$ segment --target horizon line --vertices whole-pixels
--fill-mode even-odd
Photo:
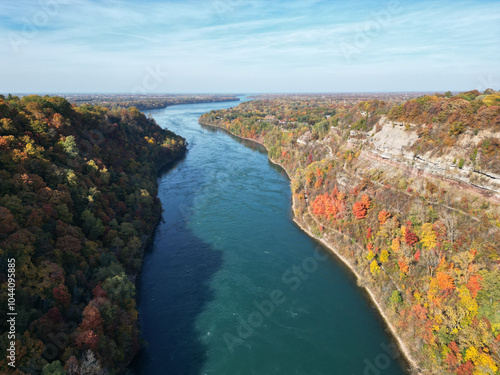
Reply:
[[[242,91],[236,92],[163,92],[143,94],[138,94],[123,92],[69,92],[49,92],[51,91],[43,92],[37,91],[29,92],[17,92],[1,93],[5,96],[10,95],[18,96],[35,95],[47,95],[51,96],[58,95],[119,95],[135,97],[141,96],[146,97],[162,95],[174,95],[178,96],[183,95],[207,95],[222,96],[226,95],[237,96],[262,95],[321,95],[344,94],[417,94],[440,93],[445,93],[449,91],[453,93],[467,92],[476,90],[478,89],[466,90],[444,90],[408,91],[298,91],[282,92],[278,91],[274,92],[246,92]]]

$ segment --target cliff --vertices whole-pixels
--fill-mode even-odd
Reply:
[[[358,277],[359,284],[367,288],[415,371],[424,374],[493,374],[498,372],[500,357],[500,295],[499,248],[500,242],[497,175],[498,133],[500,126],[500,107],[489,97],[485,103],[480,95],[465,93],[456,97],[430,96],[399,103],[389,103],[375,100],[346,104],[324,99],[298,101],[280,97],[242,104],[230,110],[213,111],[202,116],[200,122],[225,128],[236,135],[262,142],[267,148],[271,159],[285,168],[290,176],[293,195],[295,219],[301,227],[333,249]]]

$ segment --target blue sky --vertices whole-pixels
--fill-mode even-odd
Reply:
[[[375,1],[292,0],[288,1],[242,0],[163,0],[19,0],[2,2],[0,6],[0,84],[0,92],[124,92],[170,93],[201,92],[324,92],[431,91],[500,88],[500,1],[405,1],[401,0]]]

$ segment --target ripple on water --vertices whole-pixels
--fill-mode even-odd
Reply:
[[[290,192],[288,179],[280,170],[268,163],[266,154],[245,146],[221,131],[202,129],[197,122],[199,115],[212,109],[234,106],[231,102],[171,107],[151,113],[158,123],[185,137],[191,145],[187,157],[159,179],[159,195],[164,209],[163,220],[158,226],[152,251],[146,255],[140,284],[141,296],[139,306],[142,334],[150,344],[137,361],[137,373],[143,375],[183,375],[188,374],[247,375],[298,374],[303,375],[364,374],[366,360],[372,360],[381,352],[380,343],[390,341],[379,320],[346,270],[331,257],[321,263],[311,272],[297,274],[305,259],[313,257],[318,246],[290,221]],[[230,348],[225,333],[240,338],[242,324],[248,327],[249,316],[261,313],[262,318],[238,344]],[[282,293],[281,303],[272,305],[272,312],[264,314],[258,306],[265,305],[274,290]],[[399,363],[393,361],[382,375],[399,375],[405,373]]]

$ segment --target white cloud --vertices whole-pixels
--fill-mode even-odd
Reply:
[[[0,45],[0,91],[130,91],[142,77],[146,68],[158,64],[172,71],[172,78],[157,90],[174,91],[286,91],[293,88],[299,91],[318,91],[325,86],[336,88],[358,87],[363,91],[397,87],[401,90],[412,90],[423,85],[449,87],[451,81],[465,90],[472,77],[487,74],[500,74],[497,62],[500,57],[498,38],[500,34],[500,4],[471,1],[457,2],[414,1],[410,3],[401,2],[401,10],[375,33],[366,33],[367,25],[376,21],[376,13],[387,11],[388,4],[363,1],[340,2],[312,1],[280,1],[272,3],[261,0],[233,2],[229,0],[169,2],[109,0],[99,2],[87,0],[24,0],[0,7],[0,33],[3,39]],[[49,13],[49,23],[35,28],[35,33],[19,46],[17,54],[8,39],[9,35],[23,36],[22,30],[39,12]],[[341,45],[355,46],[359,51],[347,60]],[[49,1],[67,2],[52,12],[44,10]],[[368,35],[368,41],[359,48],[358,42],[363,34]],[[451,69],[458,69],[453,80],[448,78]],[[228,5],[220,9],[219,3]]]

